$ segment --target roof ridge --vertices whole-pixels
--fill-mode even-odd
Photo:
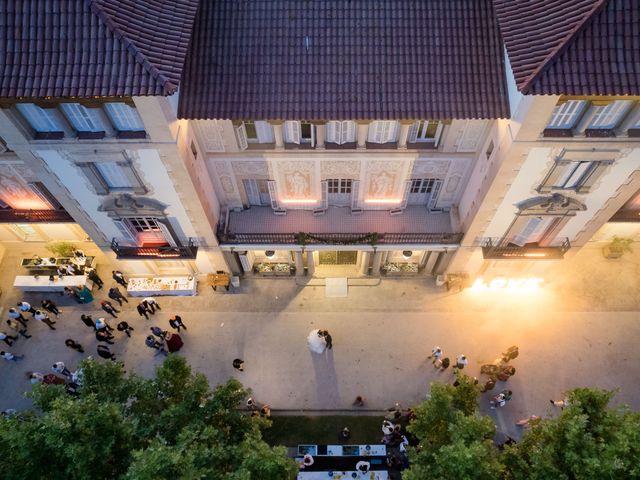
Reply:
[[[562,41],[547,56],[531,73],[523,82],[520,90],[526,94],[530,87],[546,69],[550,68],[553,63],[564,53],[578,34],[584,30],[603,9],[609,0],[596,0],[592,9],[585,15],[583,20],[570,30]]]
[[[147,58],[147,57],[125,33],[121,29],[109,14],[102,7],[101,0],[86,0],[92,11],[99,19],[115,36],[123,45],[131,55],[153,78],[162,82],[165,95],[173,94],[179,87],[163,74],[160,69]]]

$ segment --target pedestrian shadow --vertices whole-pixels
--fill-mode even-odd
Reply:
[[[317,354],[310,351],[309,353],[312,358],[316,383],[316,395],[320,408],[336,408],[341,405],[340,400],[340,395],[337,377],[333,355],[333,350],[325,350],[324,354]]]

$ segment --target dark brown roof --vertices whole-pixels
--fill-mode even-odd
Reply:
[[[197,0],[10,0],[0,5],[0,97],[69,97],[155,95],[170,95],[176,91],[197,5]]]
[[[640,2],[633,0],[494,0],[496,11],[518,88],[526,94],[607,95],[640,95]]]
[[[491,0],[251,0],[202,1],[195,23],[192,42],[180,91],[179,117],[185,118],[280,119],[342,119],[501,118],[509,116],[503,49]]]

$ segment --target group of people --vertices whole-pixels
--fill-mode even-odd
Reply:
[[[443,355],[443,350],[438,346],[433,346],[431,355],[427,358],[432,360],[432,363],[435,368],[441,371],[444,371],[450,366],[451,362],[450,358]],[[461,370],[465,368],[468,364],[468,360],[465,354],[460,354],[455,358],[456,362],[454,368]]]

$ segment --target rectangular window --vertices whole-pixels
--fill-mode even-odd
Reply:
[[[632,107],[634,102],[630,100],[618,100],[605,105],[597,105],[592,107],[590,111],[593,115],[590,120],[584,134],[588,137],[602,137],[615,136],[615,130],[620,124]]]
[[[118,138],[132,138],[136,139],[145,138],[146,134],[143,122],[136,109],[122,102],[110,102],[105,104],[105,110],[108,116],[118,133]]]
[[[437,147],[443,128],[443,124],[438,120],[419,120],[412,125],[409,131],[408,140],[408,144],[422,144],[418,146],[427,145]]]
[[[352,179],[327,179],[328,191],[329,194],[350,194],[352,191]]]
[[[105,195],[112,191],[131,191],[138,194],[145,194],[147,190],[138,176],[130,162],[126,161],[120,162],[97,162],[83,163],[77,164],[81,169],[93,186],[98,195]]]
[[[381,145],[382,144],[396,144],[399,129],[399,125],[397,121],[374,121],[369,125],[367,141],[369,143]]]
[[[564,172],[553,185],[553,189],[575,189],[580,186],[588,175],[592,168],[594,168],[594,162],[586,161],[582,161],[580,162],[571,162],[566,167]]]
[[[141,233],[142,232],[157,232],[161,231],[156,218],[150,217],[129,217],[126,219],[134,231]]]
[[[100,116],[100,109],[96,108],[88,108],[78,103],[61,103],[60,108],[67,119],[77,133],[79,138],[92,139],[98,139],[105,137],[105,127]]]
[[[29,124],[33,130],[35,139],[60,139],[64,137],[64,128],[62,123],[62,119],[56,108],[42,108],[34,104],[24,103],[20,103],[15,106],[17,110]]]
[[[543,132],[544,137],[568,137],[573,136],[573,130],[576,126],[588,107],[589,102],[585,100],[570,100],[555,106],[551,118]]]
[[[615,160],[584,160],[578,159],[574,160],[560,157],[556,161],[537,190],[538,192],[547,193],[559,190],[571,190],[577,193],[588,193],[601,175],[605,172],[607,167],[612,164]]]
[[[128,189],[133,187],[133,186],[130,176],[125,172],[126,166],[122,167],[119,163],[113,162],[98,162],[93,164],[110,190],[119,189]]]
[[[329,121],[325,126],[325,143],[329,143],[338,145],[355,144],[357,140],[357,126],[355,122],[346,120],[347,121]]]
[[[286,144],[292,145],[307,145],[315,149],[315,125],[309,122],[297,121],[285,121],[283,126],[284,136],[284,140]]]

